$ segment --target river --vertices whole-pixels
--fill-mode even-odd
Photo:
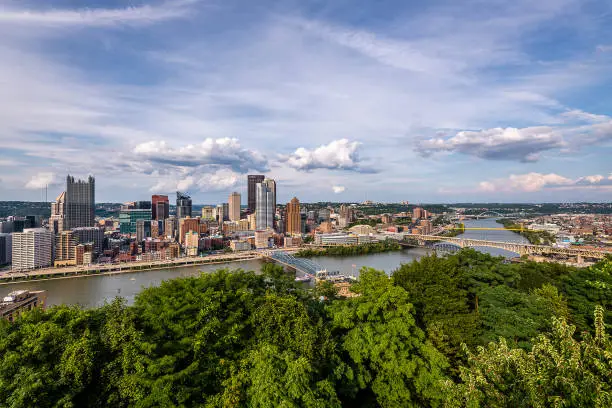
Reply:
[[[47,290],[47,305],[68,304],[76,304],[86,307],[93,307],[101,305],[117,296],[125,297],[129,304],[133,303],[136,295],[145,287],[160,285],[160,281],[179,277],[196,276],[201,272],[212,271],[223,267],[217,264],[126,273],[113,275],[91,276],[34,282],[26,282],[4,286],[0,286],[0,295],[5,296],[9,291],[21,289]],[[430,251],[423,248],[413,248],[400,251],[359,256],[339,257],[317,257],[312,260],[331,271],[338,270],[346,274],[358,274],[359,269],[364,266],[380,269],[390,273],[402,264],[408,263],[425,255]],[[511,242],[527,242],[522,236],[509,231],[467,231],[460,236],[478,239],[484,239]],[[230,263],[225,266],[232,269],[258,270],[263,262],[258,260]],[[465,221],[465,226],[479,228],[497,228],[502,226],[491,219]],[[503,250],[488,248],[481,248],[482,251],[495,255],[512,256],[516,255]]]

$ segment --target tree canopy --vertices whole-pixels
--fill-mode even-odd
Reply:
[[[502,260],[468,250],[444,257],[430,256],[398,268],[390,277],[383,272],[365,267],[351,290],[359,296],[341,299],[329,284],[309,289],[297,284],[281,267],[266,263],[259,272],[225,269],[195,277],[167,280],[157,287],[143,289],[131,307],[121,298],[94,310],[65,305],[25,312],[12,323],[0,320],[0,407],[277,407],[421,407],[612,406],[612,346],[605,327],[610,326],[612,263],[609,259],[587,269],[535,263],[505,264]]]

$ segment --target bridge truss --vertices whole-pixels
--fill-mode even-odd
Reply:
[[[466,238],[448,237],[444,237],[431,235],[409,234],[390,234],[389,238],[405,241],[407,239],[413,239],[420,242],[435,241],[440,241],[453,244],[461,248],[470,247],[489,247],[502,249],[522,255],[561,255],[575,257],[603,259],[607,256],[606,252],[596,250],[588,249],[564,248],[540,245],[506,242],[501,242]]]

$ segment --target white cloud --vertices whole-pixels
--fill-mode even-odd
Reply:
[[[140,25],[154,23],[160,21],[188,16],[193,11],[188,6],[195,1],[179,1],[177,2],[168,2],[155,6],[146,5],[115,9],[91,8],[77,10],[71,9],[65,10],[53,9],[46,11],[18,9],[11,7],[0,7],[0,23],[5,24],[31,25],[37,27],[77,26],[100,27],[119,25]]]
[[[478,131],[462,131],[449,138],[433,138],[421,141],[417,145],[416,150],[426,156],[440,151],[457,152],[486,159],[499,160],[517,160],[525,162],[537,161],[541,152],[565,146],[562,136],[550,127],[529,127],[520,129],[514,128],[495,128]]]
[[[347,189],[343,186],[336,185],[332,186],[332,189],[335,194],[338,194],[343,192]]]
[[[371,172],[372,170],[361,165],[358,150],[362,143],[354,141],[352,142],[347,139],[338,139],[312,150],[310,150],[302,147],[298,148],[295,152],[287,157],[282,158],[289,166],[298,170],[308,171],[316,169],[344,170],[348,170],[360,172]]]
[[[41,172],[29,178],[31,179],[23,186],[27,189],[38,189],[43,188],[47,186],[54,185],[57,183],[56,174],[51,172]]]
[[[152,176],[157,179],[156,184],[151,187],[148,191],[155,192],[182,191],[189,191],[196,190],[200,192],[215,192],[226,191],[236,186],[238,182],[240,175],[228,170],[220,170],[212,173],[196,175],[182,175],[177,172],[171,172],[170,174],[162,176]]]
[[[606,179],[604,176],[598,175],[587,176],[576,179],[569,178],[553,173],[545,174],[532,172],[530,173],[517,175],[513,174],[506,178],[502,178],[485,181],[480,182],[478,190],[482,192],[504,192],[508,193],[525,192],[535,192],[550,188],[567,188],[598,187],[607,188],[612,185],[612,175]]]
[[[612,118],[606,115],[595,114],[576,109],[577,110],[573,110],[567,111],[561,114],[562,117],[579,121],[589,122],[596,123],[606,122],[612,120]]]
[[[208,138],[200,143],[173,148],[164,141],[152,141],[139,144],[132,151],[139,157],[157,165],[173,167],[200,168],[204,166],[218,166],[230,168],[238,172],[246,172],[250,170],[267,171],[267,159],[257,151],[243,148],[238,139],[224,138],[214,139]]]

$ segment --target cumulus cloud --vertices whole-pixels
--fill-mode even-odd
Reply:
[[[268,163],[266,158],[257,151],[243,148],[237,139],[229,138],[208,138],[200,143],[177,147],[173,147],[165,141],[151,141],[139,144],[133,149],[133,154],[139,159],[129,161],[129,167],[134,171],[147,174],[156,179],[156,183],[151,187],[150,191],[195,190],[206,192],[223,191],[236,185],[240,175],[252,170],[264,172],[268,170]]]
[[[415,150],[425,157],[437,152],[457,152],[486,159],[499,160],[516,160],[524,162],[538,161],[540,152],[563,147],[565,143],[560,133],[549,127],[540,127],[514,128],[495,128],[478,131],[462,131],[449,138],[433,138],[420,141]]]
[[[354,141],[352,142],[347,139],[339,139],[312,150],[301,147],[297,149],[294,153],[281,159],[291,167],[303,171],[308,171],[316,169],[345,170],[360,172],[373,172],[373,169],[362,165],[358,152],[361,143]]]
[[[532,172],[530,173],[517,175],[513,174],[506,178],[500,178],[487,181],[483,181],[479,183],[479,191],[486,192],[514,192],[518,191],[527,192],[533,192],[540,191],[547,188],[569,188],[592,187],[605,187],[612,186],[612,174],[607,178],[601,175],[596,175],[581,177],[577,179],[572,179],[553,173],[545,174]]]
[[[194,175],[188,175],[172,174],[158,177],[156,184],[150,188],[150,192],[176,191],[189,191],[195,189],[202,192],[213,192],[224,191],[234,187],[238,184],[239,174],[226,170],[220,170],[213,173],[198,176]]]
[[[332,189],[335,194],[338,194],[343,192],[347,189],[343,186],[336,185],[332,186]]]
[[[35,175],[31,177],[29,181],[23,186],[27,189],[39,189],[48,186],[57,184],[58,180],[56,178],[56,174],[52,172],[40,172]]]
[[[266,171],[268,166],[266,158],[257,151],[243,148],[237,139],[231,138],[222,138],[216,139],[208,138],[198,144],[191,144],[177,148],[172,147],[164,141],[152,141],[143,143],[136,146],[133,151],[137,156],[158,165],[174,167],[194,168],[204,166],[216,166],[230,168],[234,171],[243,173],[249,170]]]

